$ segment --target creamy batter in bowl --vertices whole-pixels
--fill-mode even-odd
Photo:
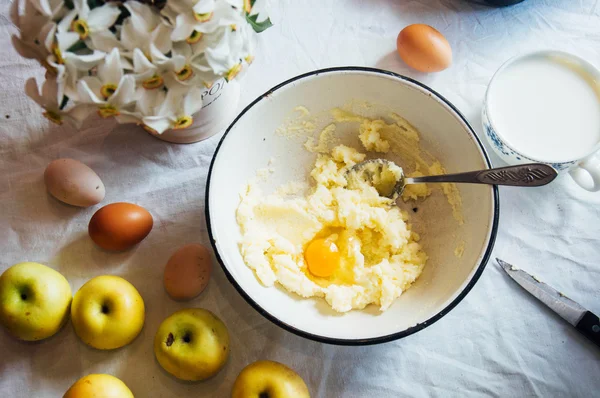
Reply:
[[[388,72],[363,68],[336,68],[314,72],[295,78],[269,91],[246,108],[228,129],[218,146],[208,177],[206,201],[206,215],[215,252],[229,280],[251,305],[270,320],[294,333],[320,341],[339,344],[370,344],[392,340],[411,334],[433,323],[457,304],[473,286],[485,266],[494,242],[498,217],[497,188],[485,186],[460,186],[465,222],[459,222],[455,210],[442,190],[434,189],[426,200],[399,206],[409,214],[411,228],[421,236],[419,242],[428,258],[422,273],[415,283],[382,312],[380,306],[370,305],[341,314],[320,297],[306,299],[277,286],[268,287],[261,283],[252,269],[247,266],[239,248],[242,235],[236,216],[241,191],[252,178],[265,193],[275,192],[277,188],[295,181],[308,181],[319,152],[341,145],[353,148],[362,148],[357,133],[360,122],[349,116],[332,131],[326,129],[332,118],[330,110],[336,107],[353,114],[394,123],[393,115],[401,115],[420,132],[420,143],[424,150],[440,161],[448,173],[490,167],[485,150],[464,118],[443,98],[417,82]],[[414,159],[409,154],[386,153],[386,158],[415,171]]]

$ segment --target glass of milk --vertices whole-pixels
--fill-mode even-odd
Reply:
[[[485,134],[492,147],[505,162],[512,164],[539,162],[549,164],[560,172],[568,172],[577,184],[590,191],[600,191],[600,71],[580,57],[558,51],[541,51],[516,57],[505,63],[494,75],[488,87],[483,108],[483,122]]]

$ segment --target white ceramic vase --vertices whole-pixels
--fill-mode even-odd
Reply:
[[[231,121],[236,113],[240,95],[240,85],[236,80],[229,82],[222,79],[214,83],[211,88],[207,88],[203,93],[202,100],[203,104],[201,110],[193,115],[193,125],[184,129],[168,130],[160,134],[150,132],[150,134],[162,140],[174,143],[185,144],[197,142],[208,138],[222,131]]]

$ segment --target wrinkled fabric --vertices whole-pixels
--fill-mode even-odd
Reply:
[[[253,310],[231,286],[217,265],[207,291],[189,303],[178,303],[168,298],[162,287],[163,267],[174,250],[187,242],[209,243],[204,214],[204,193],[207,170],[219,136],[197,144],[181,146],[158,141],[139,128],[92,118],[79,130],[51,125],[22,90],[28,77],[44,75],[37,63],[20,58],[12,48],[9,35],[16,31],[8,20],[8,0],[1,0],[0,32],[0,229],[0,272],[20,261],[38,261],[54,267],[68,278],[74,292],[89,278],[104,274],[120,274],[135,285],[145,300],[148,317],[141,335],[127,348],[104,352],[87,347],[76,337],[70,324],[49,340],[37,343],[21,343],[0,332],[0,397],[59,397],[77,379],[89,373],[110,373],[122,379],[138,397],[229,397],[232,383],[243,366],[260,358],[286,362],[305,379],[314,397],[594,396],[600,388],[600,349],[581,337],[575,330],[514,283],[492,261],[470,294],[442,320],[416,334],[398,341],[371,347],[337,347],[309,341],[280,329]],[[394,0],[300,1],[272,1],[270,13],[275,26],[260,35],[257,57],[244,79],[240,109],[275,84],[301,73],[328,66],[357,65],[385,68],[420,80],[448,98],[463,112],[481,136],[481,105],[487,84],[495,70],[509,58],[521,52],[549,48],[571,51],[600,66],[600,2],[593,0],[529,0],[509,8],[495,9],[459,0]],[[501,188],[500,228],[493,257],[500,257],[533,273],[594,312],[600,314],[600,196],[580,189],[568,176],[561,176],[552,185],[533,189]],[[66,206],[47,196],[42,178],[45,165],[59,157],[77,158],[92,167],[105,182],[107,193],[103,204],[119,201],[134,202],[152,211],[155,223],[152,233],[138,246],[128,252],[112,254],[99,251],[87,237],[87,221],[99,206],[83,209]],[[176,310],[190,306],[208,308],[223,319],[231,333],[231,357],[222,372],[204,383],[182,383],[162,371],[153,356],[153,336],[161,321]],[[425,75],[408,70],[395,53],[395,39],[400,29],[410,23],[429,23],[444,33],[454,49],[453,67],[439,74]],[[491,154],[494,164],[503,164]]]

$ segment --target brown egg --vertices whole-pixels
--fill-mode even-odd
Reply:
[[[150,213],[145,209],[137,205],[129,203],[112,203],[101,208],[93,215],[89,223],[88,232],[91,238],[97,245],[106,250],[115,251],[120,251],[128,249],[142,241],[148,235],[152,228],[153,224],[153,219]]]
[[[409,66],[421,72],[436,72],[441,71],[449,67],[452,62],[452,50],[448,41],[439,31],[430,26],[422,24],[414,24],[406,27],[400,32],[397,38],[397,49],[398,53],[404,62]]]
[[[74,159],[58,159],[51,162],[47,167],[44,174],[44,181],[49,193],[57,199],[63,202],[74,206],[87,207],[94,205],[102,201],[105,195],[105,189],[104,185],[96,173],[86,165]]]
[[[205,246],[198,244],[189,244],[180,248],[171,256],[166,265],[164,273],[164,282],[167,293],[175,300],[189,300],[200,294],[207,286],[210,278],[212,267],[211,253]]]

